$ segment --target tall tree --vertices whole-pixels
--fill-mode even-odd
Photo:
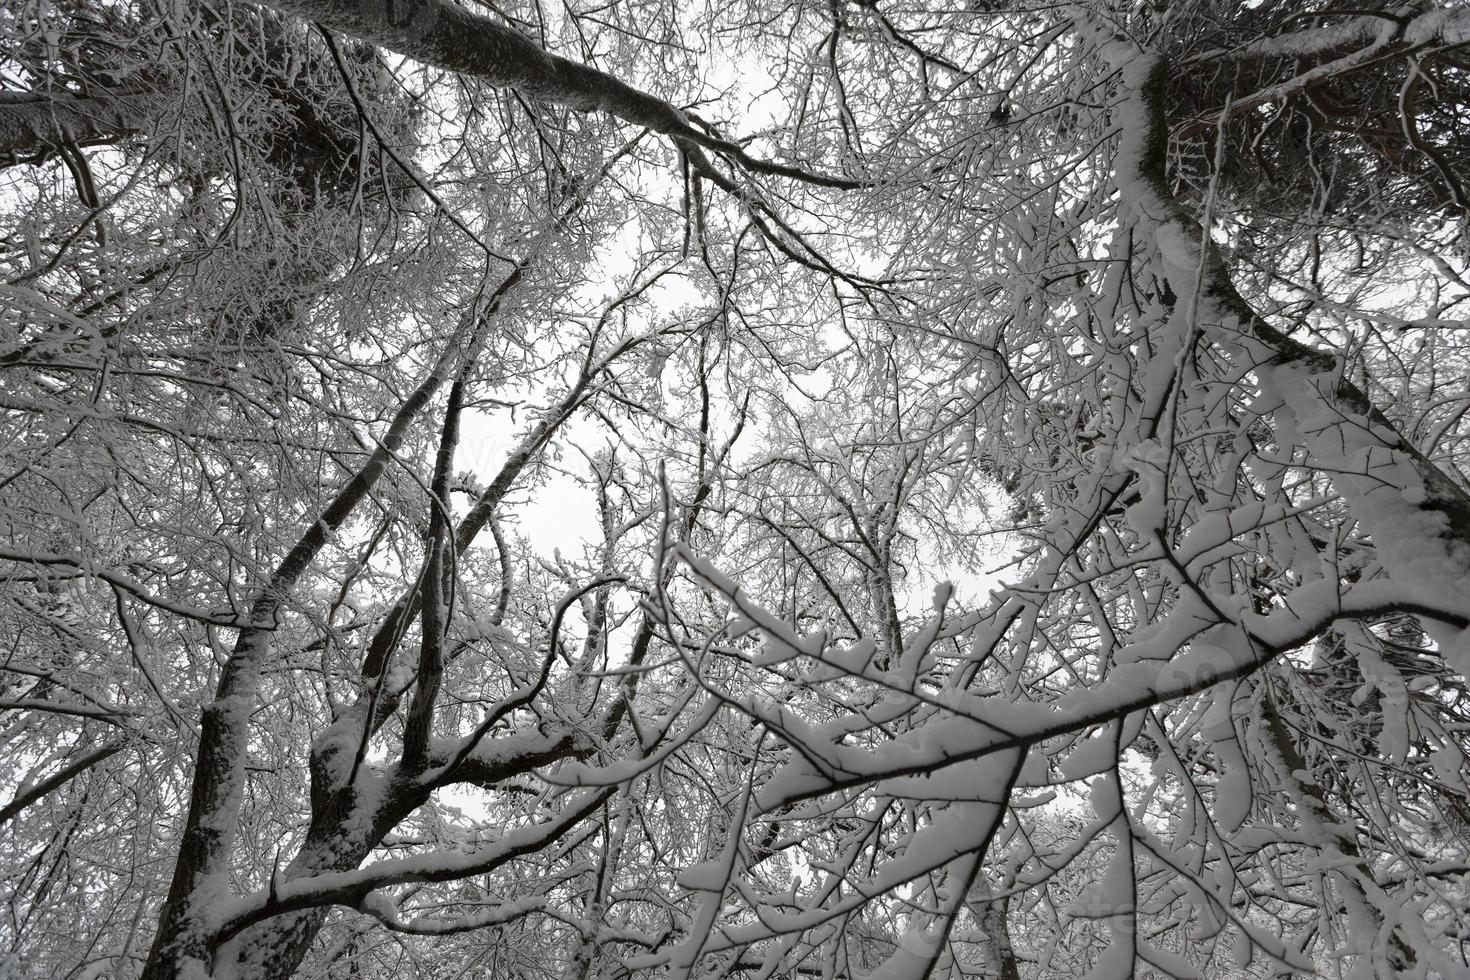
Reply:
[[[0,350],[0,612],[13,639],[2,662],[7,970],[58,976],[966,976],[1453,976],[1469,968],[1470,495],[1467,491],[1467,13],[1453,4],[1045,3],[462,4],[440,0],[161,4],[67,0],[0,14],[4,336]]]

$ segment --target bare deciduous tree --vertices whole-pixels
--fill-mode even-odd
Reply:
[[[0,612],[9,641],[0,668],[4,972],[41,976],[1056,977],[1235,976],[1453,977],[1469,969],[1470,496],[1466,481],[1469,15],[1455,4],[1033,3],[460,4],[449,0],[287,0],[250,5],[65,0],[0,13],[0,289]]]

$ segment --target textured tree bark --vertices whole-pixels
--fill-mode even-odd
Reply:
[[[1347,378],[1336,355],[1314,349],[1281,332],[1256,313],[1236,289],[1220,251],[1200,225],[1171,195],[1165,171],[1169,137],[1163,106],[1168,63],[1162,56],[1144,51],[1125,67],[1126,82],[1134,89],[1124,109],[1124,140],[1119,152],[1118,181],[1124,197],[1139,216],[1155,224],[1157,237],[1170,242],[1165,254],[1192,259],[1188,268],[1168,260],[1170,284],[1181,297],[1192,297],[1198,305],[1201,331],[1224,349],[1234,348],[1258,365],[1256,374],[1282,397],[1281,420],[1295,428],[1316,462],[1332,462],[1339,475],[1333,482],[1374,539],[1388,573],[1399,580],[1431,583],[1433,590],[1458,588],[1470,596],[1470,493],[1402,435],[1370,396]],[[1447,651],[1470,664],[1470,649]]]
[[[665,101],[633,87],[612,76],[546,52],[528,38],[510,28],[442,0],[266,0],[268,6],[440,67],[478,77],[498,87],[512,88],[527,97],[563,105],[584,112],[602,111],[658,132],[698,140],[703,134],[693,129],[684,114]]]
[[[997,980],[1020,980],[1018,962],[1011,942],[1007,919],[1009,904],[1009,898],[985,903],[979,910],[980,925],[989,942],[988,952],[994,957]]]
[[[221,675],[214,702],[204,707],[190,803],[179,853],[154,944],[142,975],[145,980],[163,980],[208,968],[210,939],[205,922],[210,902],[223,892],[245,783],[249,715],[257,700],[260,673],[270,652],[271,631],[263,625],[243,630]]]
[[[13,161],[38,155],[65,146],[115,142],[119,137],[144,131],[159,113],[159,98],[152,93],[127,93],[103,97],[0,91],[0,157],[8,157]]]
[[[392,792],[370,812],[351,787],[336,791],[325,805],[318,807],[302,847],[283,873],[286,880],[327,872],[356,869],[385,835],[428,797],[428,792]],[[329,907],[325,905],[274,917],[249,928],[221,948],[215,957],[226,975],[242,978],[288,978],[294,975],[326,919]]]
[[[456,338],[446,349],[430,373],[401,406],[378,449],[301,536],[260,589],[250,611],[249,625],[241,630],[230,658],[222,669],[214,701],[204,707],[193,787],[179,854],[155,941],[142,975],[145,980],[167,980],[193,969],[208,969],[213,939],[209,926],[210,904],[224,892],[246,774],[249,718],[258,701],[260,676],[270,655],[277,617],[289,594],[336,528],[340,527],[367,496],[416,419],[458,363],[459,356],[474,345],[480,318],[467,317]]]
[[[602,112],[680,141],[718,151],[750,170],[838,188],[862,187],[864,182],[810,172],[799,167],[753,158],[737,143],[716,136],[693,124],[682,110],[609,74],[545,51],[529,38],[508,27],[443,0],[262,0],[262,4],[438,67],[478,77],[494,86],[513,89],[525,97],[569,107],[580,112]]]

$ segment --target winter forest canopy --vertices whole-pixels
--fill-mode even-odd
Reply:
[[[862,978],[1465,977],[1470,969],[1470,14],[1461,4],[1222,0],[535,0],[12,0],[0,17],[0,976],[72,978]]]

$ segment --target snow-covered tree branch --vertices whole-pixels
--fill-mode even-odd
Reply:
[[[1470,135],[1470,15],[1456,3],[1053,2],[605,2],[19,0],[0,18],[0,361],[0,976],[170,979],[315,977],[798,978],[1455,977],[1470,971]]]

